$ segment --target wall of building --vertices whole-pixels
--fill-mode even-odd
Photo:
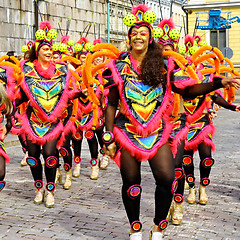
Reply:
[[[204,12],[207,14],[199,14],[199,19],[203,20],[204,19],[208,19],[208,11],[214,7],[208,7],[207,3],[208,4],[212,4],[215,8],[221,9],[222,13],[221,16],[225,17],[226,19],[227,15],[228,14],[223,12],[231,12],[231,17],[235,17],[236,16],[240,17],[240,1],[230,1],[230,2],[226,0],[222,1],[217,0],[208,0],[197,3],[193,0],[191,0],[187,6],[185,7],[188,8],[191,6],[191,9],[189,10],[188,19],[189,34],[193,34],[196,21],[196,14],[200,12],[202,13]],[[231,24],[231,28],[227,30],[227,47],[231,48],[233,51],[233,56],[231,60],[234,64],[237,70],[240,71],[240,43],[239,39],[240,33],[240,23],[235,22]],[[199,35],[210,44],[210,30],[204,30],[198,29],[195,31],[195,35]],[[234,5],[229,3],[231,2],[235,4]],[[207,24],[207,21],[206,23],[203,24]]]
[[[91,27],[89,31],[88,37],[91,41],[96,37],[101,37],[106,38],[106,0],[47,0],[45,1],[39,1],[39,9],[43,20],[49,20],[54,28],[58,30],[58,36],[57,40],[60,40],[61,34],[60,28],[63,34],[66,34],[66,27],[67,19],[71,17],[69,32],[69,34],[73,40],[77,41],[81,36],[83,30],[89,23],[96,23],[95,26],[95,35],[94,32],[94,24]],[[17,54],[21,54],[20,50],[22,45],[26,44],[27,41],[34,39],[35,16],[34,1],[32,0],[0,0],[0,55],[4,55],[8,51],[15,50]],[[39,22],[41,21],[40,13],[38,14]]]

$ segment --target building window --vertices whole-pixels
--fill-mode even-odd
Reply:
[[[222,30],[211,30],[210,35],[210,42],[211,46],[216,47],[218,47],[220,50],[224,48],[225,46],[226,48],[226,30],[224,29]]]

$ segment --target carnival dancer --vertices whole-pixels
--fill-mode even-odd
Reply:
[[[0,141],[0,193],[4,187],[5,187],[6,183],[4,180],[6,168],[5,170],[5,164],[9,162],[10,160],[10,159],[5,150],[4,142],[3,142],[5,137],[6,137],[7,132],[8,132],[6,127],[0,126],[0,134],[1,132]],[[2,84],[0,84],[0,122],[2,122],[4,114],[5,115],[10,114],[13,108],[12,104],[9,98],[8,97],[6,90]]]
[[[27,139],[28,155],[27,162],[30,167],[33,177],[35,181],[34,185],[37,189],[37,193],[34,202],[37,204],[42,204],[44,197],[44,189],[42,175],[42,165],[39,158],[42,146],[42,152],[45,162],[45,173],[47,182],[46,187],[47,192],[46,207],[54,207],[54,198],[56,166],[58,161],[56,154],[56,148],[62,145],[64,138],[63,132],[64,128],[63,123],[64,113],[67,108],[69,100],[84,95],[77,88],[71,89],[70,87],[75,85],[70,71],[65,63],[54,64],[51,60],[52,56],[52,39],[57,36],[56,30],[51,29],[50,22],[46,21],[40,23],[40,28],[36,33],[36,41],[30,51],[29,60],[22,63],[22,70],[24,73],[24,79],[18,90],[18,95],[15,102],[17,107],[24,102],[29,102],[22,111],[20,118],[22,126],[21,131],[26,134]]]
[[[94,180],[98,180],[99,170],[99,158],[98,145],[98,141],[96,136],[99,136],[99,139],[103,131],[103,118],[102,120],[103,113],[101,107],[98,107],[98,113],[99,119],[95,130],[92,129],[93,115],[93,111],[92,104],[88,97],[84,99],[80,98],[78,103],[79,107],[78,115],[79,121],[78,130],[75,135],[73,135],[74,160],[76,164],[73,173],[74,178],[80,176],[81,152],[81,148],[83,137],[84,136],[86,137],[89,147],[91,158],[90,162],[91,166],[91,170],[90,179]],[[76,57],[80,59],[83,64],[76,69],[82,77],[82,69],[87,59],[82,57],[87,55],[86,52],[89,52],[93,46],[88,40],[87,38],[81,38],[75,46],[75,49],[80,50],[80,51],[76,53]],[[95,83],[93,87],[96,96],[98,99],[102,98],[102,92],[100,88]],[[103,146],[103,142],[101,145]]]
[[[0,126],[0,183],[0,192],[5,187],[6,183],[4,180],[6,168],[5,166],[10,160],[10,159],[5,150],[4,139],[11,129],[11,116],[13,111],[13,107],[12,102],[14,98],[15,92],[16,87],[21,83],[23,76],[21,72],[19,61],[13,56],[9,57],[8,55],[0,57],[0,122],[1,124],[5,115],[7,120],[5,126]]]
[[[178,182],[178,186],[175,192],[173,197],[173,201],[170,208],[169,213],[167,220],[171,220],[174,225],[178,225],[181,224],[183,216],[183,211],[182,207],[184,200],[183,195],[184,189],[185,175],[183,170],[182,161],[183,154],[184,150],[184,144],[187,136],[188,130],[188,125],[186,122],[186,114],[183,105],[183,100],[180,94],[174,93],[174,108],[172,114],[173,118],[174,130],[173,144],[178,146],[176,154],[174,158],[175,162],[175,177]],[[174,24],[170,17],[170,19],[163,19],[159,24],[157,28],[154,28],[154,36],[159,44],[163,50],[163,52],[168,51],[177,51],[180,35],[180,31],[176,29]],[[168,71],[172,72],[175,84],[180,88],[184,88],[188,86],[194,85],[197,81],[194,79],[189,79],[181,68],[176,64],[172,58],[168,59],[170,60],[165,59],[165,62],[169,62],[168,67]]]
[[[200,163],[199,167],[200,171],[199,202],[199,203],[203,205],[207,204],[208,200],[206,188],[210,183],[209,175],[214,162],[212,155],[212,152],[215,148],[214,144],[212,140],[215,130],[211,116],[213,112],[211,100],[218,105],[233,111],[239,111],[240,106],[233,105],[224,100],[219,91],[217,91],[209,95],[203,95],[191,100],[185,99],[184,102],[184,107],[188,114],[187,119],[190,125],[185,145],[185,149],[183,159],[183,164],[186,176],[186,180],[189,185],[189,194],[187,198],[188,203],[192,204],[196,203],[196,194],[194,170],[193,153],[199,151]],[[185,38],[186,54],[191,55],[198,50],[201,39],[200,37],[193,37],[188,34]],[[197,71],[203,72],[214,67],[209,65],[200,63],[196,67]],[[213,73],[204,73],[201,82],[213,82]],[[220,51],[216,49],[216,54],[212,58],[224,59]],[[194,39],[198,39],[197,43]]]
[[[162,239],[162,232],[166,227],[168,223],[166,219],[176,185],[176,181],[174,181],[174,162],[171,149],[168,141],[172,130],[172,124],[169,118],[172,111],[172,97],[171,90],[193,98],[197,95],[212,91],[217,88],[229,85],[233,82],[239,86],[239,83],[231,78],[220,79],[216,78],[214,84],[208,82],[202,86],[192,86],[181,89],[170,83],[170,74],[166,80],[164,67],[163,56],[160,49],[154,41],[153,36],[151,23],[155,21],[156,15],[143,4],[133,8],[131,14],[126,16],[124,21],[130,28],[128,32],[131,48],[130,53],[122,53],[118,58],[107,65],[109,69],[105,71],[103,75],[105,80],[109,86],[108,105],[106,111],[106,118],[105,122],[107,131],[102,135],[106,146],[106,153],[113,157],[120,168],[123,182],[122,191],[122,197],[126,212],[131,226],[130,235],[131,240],[142,239],[140,216],[141,178],[140,169],[141,165],[141,161],[148,160],[156,182],[155,201],[155,212],[154,225],[151,231],[150,238],[155,240]],[[119,114],[114,118],[119,103]],[[116,146],[118,150],[115,156]]]
[[[60,153],[63,158],[64,162],[64,168],[66,173],[65,176],[65,181],[63,187],[63,188],[67,190],[71,188],[72,184],[72,154],[71,143],[72,135],[76,133],[76,129],[75,125],[71,119],[73,112],[73,102],[69,100],[68,105],[68,106],[63,115],[64,115],[63,122],[64,127],[64,131],[63,133],[65,137],[64,143],[63,144],[60,148]],[[58,52],[60,52],[61,58],[62,59],[66,56],[71,56],[73,55],[73,51],[72,46],[74,45],[74,41],[69,38],[71,37],[67,35],[61,37],[61,40],[59,44],[57,43],[53,46],[55,50],[59,50],[58,51],[54,51],[55,55],[55,57]],[[61,174],[60,167],[60,163],[58,162],[55,182],[56,184],[60,183],[61,184],[62,175]],[[70,71],[75,71],[75,69],[72,64],[70,60],[66,60],[65,62],[66,62]]]

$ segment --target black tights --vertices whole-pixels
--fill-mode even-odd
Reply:
[[[42,165],[40,160],[41,146],[32,142],[31,140],[27,140],[27,142],[28,156],[36,159],[38,164],[34,167],[30,167],[34,181],[38,180],[42,180],[42,171],[43,173]],[[54,156],[56,155],[56,151],[57,139],[49,141],[42,146],[42,153],[45,161],[46,163],[46,159],[50,156]],[[55,182],[56,168],[57,167],[50,168],[45,165],[45,173],[47,182]]]
[[[72,167],[72,151],[70,146],[70,142],[72,138],[72,133],[69,133],[65,138],[65,140],[63,146],[66,150],[68,154],[65,155],[67,156],[63,156],[64,163],[70,164],[69,165],[71,169]]]
[[[155,197],[155,214],[154,223],[157,225],[166,218],[172,199],[172,185],[174,178],[174,163],[171,150],[168,144],[166,144],[161,147],[153,158],[149,160],[149,164],[153,174],[154,179],[156,184]],[[122,188],[122,197],[125,208],[130,224],[134,221],[139,220],[140,210],[140,197],[132,199],[128,196],[127,192],[129,188],[133,185],[141,183],[141,175],[140,171],[141,167],[141,163],[131,156],[127,150],[121,150],[121,167],[120,169],[123,183]]]
[[[102,136],[103,130],[103,126],[100,127],[95,130],[97,131],[93,131],[94,133],[94,135],[92,139],[87,139],[88,144],[91,156],[91,158],[93,158],[97,159],[98,155],[98,141],[101,147],[103,147]],[[80,156],[81,154],[82,139],[78,140],[77,140],[73,138],[73,143],[74,155],[76,156]],[[83,134],[82,131],[81,133]]]
[[[27,144],[25,136],[23,134],[19,134],[21,135],[18,135],[18,138],[22,147],[26,152],[27,150]]]
[[[5,177],[6,166],[5,165],[5,161],[4,157],[0,156],[0,181],[3,181]]]
[[[178,145],[177,152],[177,153],[174,159],[175,163],[175,168],[178,168],[183,169],[183,161],[182,163],[184,151],[185,141],[180,141],[182,142]],[[181,194],[183,196],[184,191],[185,175],[180,179],[178,181],[178,186],[175,193],[177,194]]]
[[[207,145],[204,142],[200,144],[199,143],[198,148],[199,156],[201,161],[200,162],[199,168],[200,170],[200,179],[207,178],[209,177],[211,169],[211,167],[207,168],[204,167],[202,163],[205,158],[213,156],[211,154],[211,147]],[[193,163],[189,166],[185,166],[184,164],[184,170],[187,177],[190,174],[194,176],[194,163]],[[184,155],[188,155],[192,157],[193,157],[193,151],[191,150],[189,151],[185,150],[184,153]],[[195,185],[195,180],[193,183],[189,183],[190,188],[194,187]]]

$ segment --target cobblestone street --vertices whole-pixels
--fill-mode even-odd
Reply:
[[[0,194],[1,219],[0,224],[0,239],[14,240],[19,239],[46,240],[54,239],[61,240],[93,240],[128,239],[129,224],[121,201],[121,179],[118,167],[113,163],[105,170],[101,170],[99,180],[90,180],[90,157],[86,141],[84,141],[82,156],[82,166],[80,178],[73,178],[73,184],[71,190],[64,190],[60,184],[55,194],[55,207],[50,209],[43,205],[35,205],[33,201],[35,194],[32,177],[28,166],[21,167],[20,162],[24,155],[16,137],[9,136],[6,141],[6,150],[12,160],[7,166],[7,173],[5,179],[7,183],[5,188]],[[221,109],[214,123],[217,129],[214,139],[216,150],[213,154],[215,161],[210,177],[211,183],[208,188],[209,203],[205,206],[197,204],[189,205],[185,198],[184,210],[184,217],[182,225],[176,227],[170,223],[164,234],[164,239],[184,240],[191,239],[208,240],[213,239],[235,240],[240,239],[240,172],[240,120],[239,113]],[[143,224],[143,239],[147,240],[149,232],[153,223],[154,203],[154,181],[148,163],[142,163],[142,184],[143,190],[141,206],[141,220]],[[199,172],[198,168],[199,162],[198,154],[195,154],[195,169],[197,185],[199,185]],[[185,193],[186,198],[188,189]]]

